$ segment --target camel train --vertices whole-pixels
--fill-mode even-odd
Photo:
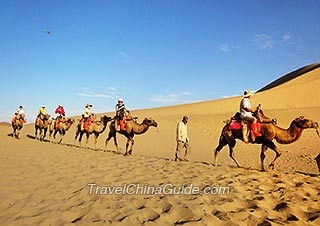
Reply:
[[[275,153],[275,157],[269,165],[273,170],[276,161],[281,155],[279,148],[275,145],[274,140],[281,144],[291,144],[298,140],[301,136],[304,129],[315,129],[320,138],[318,123],[306,118],[302,116],[295,118],[287,129],[281,128],[277,125],[277,120],[266,116],[259,105],[256,110],[252,115],[259,119],[259,126],[261,135],[254,140],[249,140],[249,143],[256,144],[261,144],[261,151],[260,155],[261,167],[261,171],[265,171],[264,162],[267,149],[271,149]],[[110,122],[108,135],[105,141],[105,150],[107,150],[108,142],[113,138],[117,150],[119,153],[119,148],[116,135],[119,133],[127,138],[125,155],[131,155],[133,151],[134,140],[134,136],[146,133],[150,127],[158,127],[157,122],[151,118],[145,118],[140,124],[129,114],[123,121],[125,125],[124,129],[119,130],[117,129],[115,117],[113,118],[106,115],[102,116],[99,120],[93,120],[89,126],[83,128],[83,121],[80,120],[76,128],[76,132],[74,142],[78,138],[80,148],[83,135],[86,135],[85,148],[87,146],[90,135],[94,134],[94,148],[97,149],[97,140],[100,134],[105,131],[109,122]],[[214,165],[217,166],[218,155],[224,146],[229,146],[229,156],[239,168],[240,165],[234,156],[234,149],[236,144],[236,140],[244,141],[243,128],[245,124],[237,114],[226,122],[220,134],[218,145],[214,150]],[[41,141],[45,140],[48,129],[49,131],[49,139],[53,136],[54,140],[59,132],[60,138],[58,143],[62,143],[63,138],[67,132],[76,121],[71,118],[64,118],[57,123],[50,121],[50,115],[46,114],[36,119],[35,126],[35,138]],[[12,122],[13,136],[19,139],[19,135],[25,120],[16,116]]]

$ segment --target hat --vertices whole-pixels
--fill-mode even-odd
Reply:
[[[46,108],[46,106],[44,105],[40,106],[43,108]]]
[[[62,104],[58,104],[59,107],[63,107],[63,105]]]
[[[244,97],[249,97],[253,95],[253,93],[251,91],[247,90],[245,90],[243,96]]]
[[[24,106],[19,106],[19,109],[22,109],[23,107]]]
[[[189,117],[187,116],[183,116],[183,120],[189,120]]]
[[[120,98],[119,97],[118,102],[124,102],[122,98]]]

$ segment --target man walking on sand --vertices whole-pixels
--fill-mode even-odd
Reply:
[[[183,116],[182,121],[180,121],[177,125],[176,133],[177,137],[176,136],[177,144],[175,156],[175,161],[179,160],[180,161],[189,161],[188,157],[190,152],[189,139],[187,129],[187,124],[189,120],[189,117],[187,116]],[[184,151],[184,155],[183,153]],[[183,158],[182,156],[183,154]]]

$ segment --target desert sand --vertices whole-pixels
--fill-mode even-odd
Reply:
[[[205,102],[151,109],[132,111],[141,121],[146,117],[151,117],[158,122],[159,128],[151,127],[147,133],[136,137],[132,156],[123,156],[125,145],[125,138],[118,134],[119,145],[122,149],[120,153],[116,152],[112,140],[109,144],[108,150],[104,152],[104,142],[107,137],[108,129],[98,138],[98,150],[93,150],[93,137],[89,138],[89,149],[72,146],[75,133],[75,125],[68,131],[62,145],[54,143],[37,141],[32,138],[34,131],[32,123],[22,128],[20,141],[10,137],[11,129],[8,125],[0,125],[0,225],[174,225],[178,224],[191,225],[275,225],[282,224],[305,225],[320,225],[320,183],[317,165],[314,159],[319,153],[320,140],[314,129],[305,130],[298,141],[289,145],[276,144],[282,153],[273,170],[267,168],[267,172],[260,172],[260,145],[245,144],[238,140],[235,150],[235,155],[242,167],[238,168],[229,157],[228,148],[224,148],[219,155],[218,166],[213,166],[213,151],[217,144],[225,120],[229,118],[238,110],[241,96]],[[261,103],[265,113],[272,118],[277,118],[279,127],[287,128],[292,120],[301,115],[320,123],[320,95],[318,90],[320,86],[320,68],[315,65],[309,70],[301,70],[288,76],[277,84],[256,94],[252,100],[255,105]],[[166,194],[132,195],[115,195],[89,194],[89,182],[104,186],[114,186],[133,183],[142,185],[159,186],[167,184],[178,186],[191,184],[202,189],[212,186],[227,186],[231,191],[227,194],[170,195]],[[183,115],[190,115],[189,134],[192,149],[190,162],[174,162],[175,136],[175,127]],[[267,151],[266,166],[274,156],[273,151]],[[112,117],[113,113],[104,113]]]

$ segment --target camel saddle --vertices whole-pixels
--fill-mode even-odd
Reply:
[[[57,129],[59,126],[60,122],[64,121],[63,120],[63,119],[59,117],[56,121],[55,119],[55,123],[54,127]]]
[[[232,116],[229,122],[228,122],[229,124],[228,129],[231,130],[240,130],[240,132],[243,128],[243,123],[245,123],[249,125],[251,124],[249,123],[248,122],[241,119],[240,114],[238,111],[233,117]],[[256,123],[257,127],[257,131],[260,132],[261,130],[261,126],[260,122],[258,122]],[[249,130],[251,127],[252,126],[249,126]]]
[[[126,129],[126,122],[125,124],[126,119],[121,119],[123,120],[119,120],[120,129],[121,131],[125,131]]]
[[[90,116],[88,119],[84,121],[84,130],[87,131],[88,131],[90,126],[92,122],[92,120]]]

